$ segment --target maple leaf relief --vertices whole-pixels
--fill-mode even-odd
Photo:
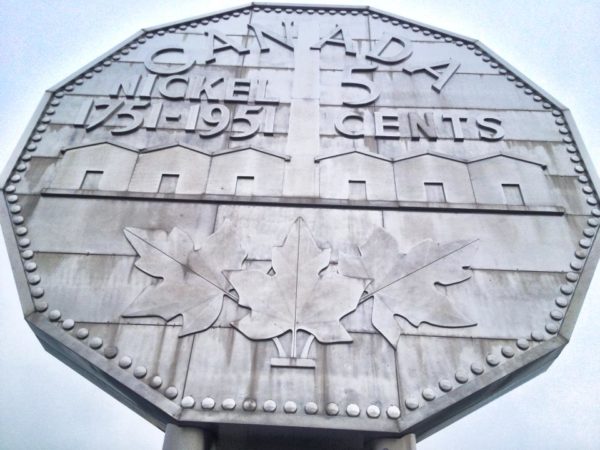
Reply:
[[[394,316],[401,316],[414,327],[419,327],[423,323],[446,328],[475,326],[474,322],[454,307],[449,298],[438,290],[435,285],[447,286],[463,282],[470,278],[469,262],[477,249],[477,241],[454,241],[444,244],[435,243],[431,240],[425,240],[415,245],[405,254],[400,252],[395,238],[381,228],[376,230],[359,250],[360,256],[340,255],[340,270],[344,275],[371,278],[372,282],[367,288],[367,292],[360,300],[373,297],[372,325],[395,347],[401,334],[401,329]]]
[[[168,321],[179,315],[183,317],[183,326],[179,337],[207,330],[216,320],[222,309],[224,295],[228,295],[229,283],[222,273],[225,270],[241,269],[246,254],[232,237],[232,225],[227,221],[220,229],[205,240],[200,248],[195,248],[194,243],[188,234],[176,227],[168,233],[162,230],[149,230],[137,228],[126,228],[123,232],[140,257],[135,264],[137,268],[153,277],[162,279],[158,284],[146,287],[121,316],[125,317],[141,317],[156,316]]]
[[[330,249],[321,250],[315,242],[302,218],[298,218],[294,223],[281,246],[272,248],[272,269],[276,274],[272,275],[256,270],[247,270],[228,273],[229,280],[239,295],[239,305],[251,309],[250,314],[231,324],[249,338],[259,340],[273,338],[292,331],[292,356],[295,356],[295,337],[299,329],[312,334],[320,343],[351,342],[352,338],[340,323],[340,319],[356,309],[360,297],[364,290],[365,281],[359,277],[349,277],[333,272],[321,274],[330,264]]]

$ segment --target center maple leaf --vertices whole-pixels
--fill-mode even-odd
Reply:
[[[315,242],[303,219],[297,218],[280,247],[274,247],[272,251],[272,265],[275,275],[271,276],[266,273],[256,270],[235,271],[228,274],[229,280],[239,294],[239,305],[251,309],[250,313],[240,320],[231,324],[250,339],[267,339],[279,336],[289,331],[293,333],[293,343],[298,330],[303,330],[311,334],[322,343],[351,342],[352,338],[339,322],[341,318],[355,310],[364,288],[365,280],[357,277],[348,277],[332,271],[321,274],[329,265],[331,249],[321,250]]]

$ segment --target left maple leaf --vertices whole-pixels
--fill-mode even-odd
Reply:
[[[121,316],[125,317],[143,317],[154,316],[169,321],[181,314],[183,321],[180,337],[203,331],[210,327],[217,319],[222,309],[224,295],[229,295],[230,284],[223,275],[224,270],[240,270],[246,254],[232,236],[232,228],[229,222],[210,236],[197,249],[188,234],[176,227],[168,233],[162,230],[150,230],[130,227],[124,229],[124,234],[139,256],[135,264],[138,269],[153,277],[162,279],[155,285],[146,287]]]

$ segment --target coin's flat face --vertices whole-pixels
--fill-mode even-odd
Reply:
[[[479,43],[470,39],[367,8],[269,6],[240,8],[141,32],[48,92],[11,164],[4,189],[3,226],[26,318],[47,349],[159,426],[176,421],[188,424],[260,425],[425,435],[545,369],[568,341],[597,260],[595,240],[600,214],[585,151],[567,110]]]

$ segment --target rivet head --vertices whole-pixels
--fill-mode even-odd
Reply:
[[[588,225],[595,228],[599,226],[600,225],[600,221],[597,219],[593,218],[589,218],[587,221]]]
[[[82,340],[87,338],[89,335],[89,330],[86,328],[79,328],[76,332],[76,336],[77,338]]]
[[[6,196],[6,198],[7,202],[12,203],[16,203],[18,200],[18,196],[13,194]]]
[[[515,354],[515,353],[512,347],[508,346],[503,346],[501,349],[501,351],[502,355],[506,358],[512,358]]]
[[[96,337],[92,337],[89,342],[89,346],[93,349],[98,349],[103,346],[103,342],[102,338],[95,336]]]
[[[484,371],[484,366],[478,363],[473,363],[470,368],[471,368],[471,372],[476,375],[479,375],[483,373]]]
[[[195,403],[195,401],[193,397],[189,396],[185,396],[181,401],[181,405],[183,409],[184,408],[189,409],[194,407]]]
[[[444,392],[448,392],[452,390],[453,386],[450,380],[446,379],[443,379],[439,381],[438,385],[441,391],[442,390]]]
[[[23,216],[17,215],[12,218],[12,222],[17,225],[19,225],[23,223],[25,219],[24,218]]]
[[[16,186],[14,185],[9,185],[5,188],[5,192],[10,194],[11,193],[15,192],[16,188]]]
[[[353,417],[358,417],[360,414],[360,407],[356,404],[349,404],[346,409],[346,412],[348,416]]]
[[[586,201],[588,204],[593,206],[598,204],[598,201],[593,197],[588,197],[587,196]]]
[[[70,330],[74,328],[75,323],[73,319],[67,319],[62,322],[62,328],[66,330]]]
[[[178,390],[174,386],[170,386],[166,388],[164,392],[165,397],[172,400],[176,398],[178,394]]]
[[[462,384],[466,383],[468,380],[468,374],[466,371],[462,370],[458,370],[455,374],[455,377],[456,381]]]
[[[26,234],[27,234],[28,230],[26,227],[17,227],[15,231],[15,232],[18,236],[22,236]]]
[[[539,342],[543,341],[544,339],[544,335],[541,331],[537,330],[531,333],[531,337],[534,341]]]
[[[569,301],[567,298],[563,297],[559,297],[555,298],[555,304],[560,307],[563,308],[564,308],[569,305]]]
[[[572,294],[574,289],[572,285],[561,285],[561,286],[560,290],[563,294],[568,295]]]
[[[430,388],[426,388],[422,390],[422,396],[425,400],[430,401],[435,399],[436,398],[436,394],[434,390]]]
[[[413,397],[410,397],[405,400],[405,406],[410,410],[414,410],[418,408],[419,407],[419,403],[417,399]]]
[[[26,250],[21,253],[22,258],[26,260],[30,259],[34,256],[34,252],[31,250]]]
[[[552,310],[550,314],[551,318],[558,321],[563,319],[564,315],[564,314],[562,311],[558,310]]]
[[[216,403],[214,399],[210,397],[206,397],[201,401],[201,405],[202,409],[208,410],[212,410],[215,406]]]
[[[48,308],[48,303],[44,301],[36,301],[34,305],[35,306],[35,310],[39,312],[43,312],[47,310]]]
[[[284,404],[284,412],[290,414],[296,413],[297,409],[297,405],[295,402],[291,401],[286,401]]]
[[[228,398],[223,400],[221,405],[224,410],[231,410],[235,409],[236,405],[236,404],[235,400],[231,398]]]
[[[500,360],[499,359],[496,355],[492,354],[488,354],[486,358],[486,362],[491,366],[496,366],[500,364]]]
[[[567,272],[566,279],[570,282],[575,282],[579,279],[579,275],[578,274],[573,272],[569,272],[568,274]]]
[[[559,326],[558,324],[553,322],[550,322],[546,324],[545,328],[548,333],[552,334],[556,334],[559,330]]]
[[[380,416],[381,412],[379,407],[375,405],[369,405],[367,408],[366,412],[368,417],[371,418],[377,418]]]
[[[588,237],[589,238],[593,237],[595,235],[595,231],[597,231],[593,228],[585,228],[583,231],[584,236]]]
[[[36,286],[31,288],[31,293],[32,297],[37,298],[39,298],[43,296],[44,294],[44,289],[40,287]]]
[[[28,283],[32,285],[36,285],[37,284],[41,281],[41,277],[37,274],[28,274],[27,277]]]
[[[266,400],[263,405],[263,410],[266,412],[273,412],[275,411],[277,406],[274,400]]]
[[[575,260],[570,263],[570,267],[574,270],[576,270],[578,271],[582,269],[584,264],[583,263],[583,262],[579,260]]]
[[[398,406],[393,405],[388,407],[386,412],[387,416],[391,419],[397,419],[400,417],[401,413],[400,408],[399,410]]]
[[[146,367],[142,366],[136,366],[133,373],[136,378],[143,378],[146,376],[147,372],[147,371]]]
[[[309,415],[313,415],[317,413],[318,411],[318,405],[314,402],[307,402],[304,407],[304,409],[305,413]]]
[[[118,348],[115,346],[109,346],[105,347],[103,352],[105,357],[108,359],[112,359],[116,357],[118,353]]]
[[[37,269],[37,265],[35,262],[31,261],[27,261],[24,265],[25,270],[29,272],[35,271]]]
[[[248,411],[255,411],[257,407],[257,402],[253,399],[245,399],[242,404],[242,406],[243,410]]]
[[[127,369],[132,366],[131,365],[133,362],[129,356],[123,356],[119,361],[119,367],[122,369]]]
[[[575,256],[580,259],[585,259],[588,255],[588,251],[584,249],[579,249],[575,251]]]
[[[29,246],[31,242],[29,238],[20,238],[18,242],[19,246],[24,248]]]
[[[56,309],[49,312],[48,316],[51,321],[55,321],[59,320],[61,316],[61,312],[58,310]]]
[[[339,412],[339,408],[337,404],[332,402],[333,403],[328,403],[326,406],[326,414],[330,416],[336,416]]]
[[[521,338],[517,340],[516,344],[518,348],[522,350],[526,350],[528,349],[530,345],[528,340],[524,338]]]

